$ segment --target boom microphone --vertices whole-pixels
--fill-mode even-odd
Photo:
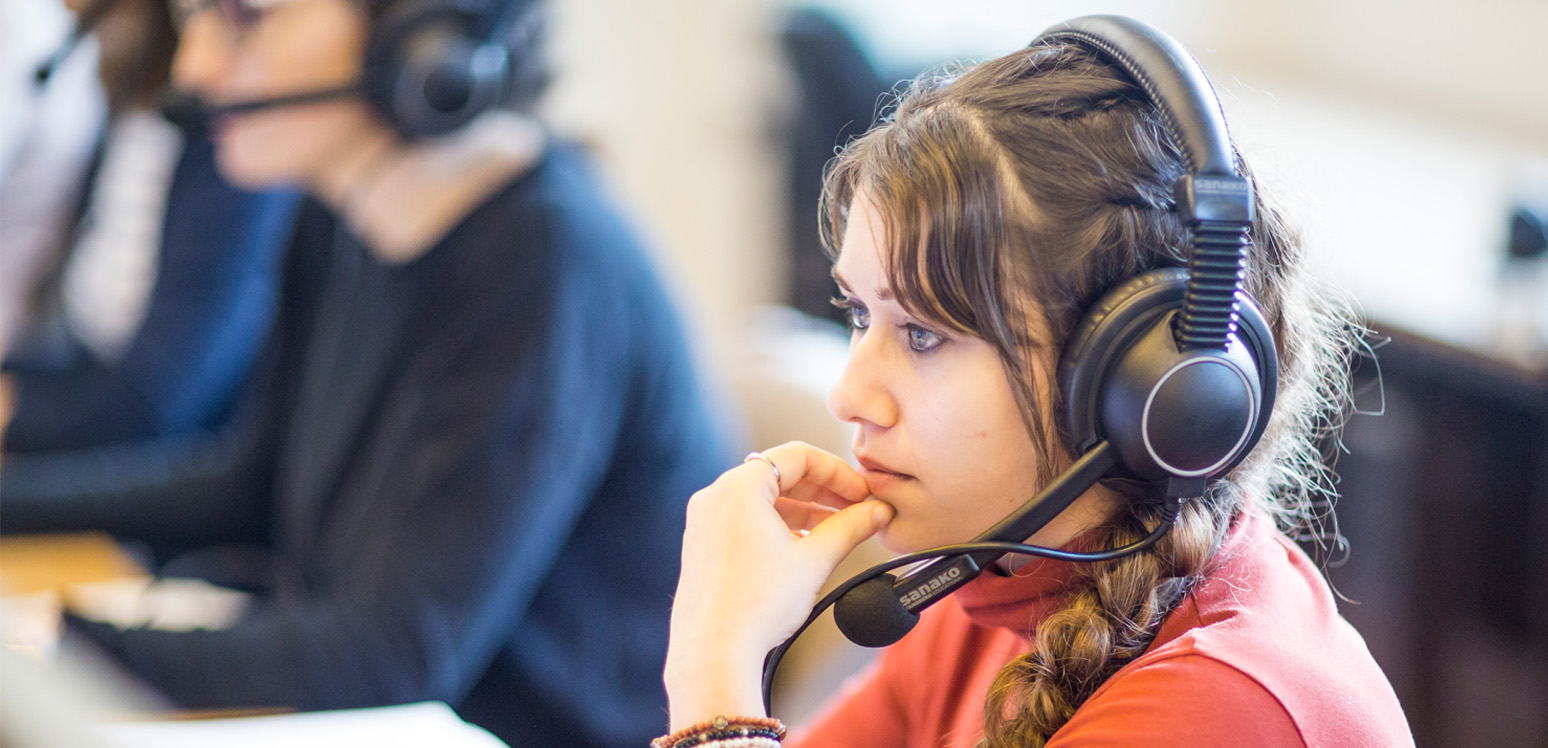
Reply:
[[[339,86],[305,92],[262,98],[243,100],[222,104],[208,104],[199,96],[188,91],[172,90],[163,96],[159,108],[165,118],[189,131],[203,131],[213,119],[223,116],[247,114],[270,109],[310,104],[358,95],[362,90],[358,81]]]
[[[116,0],[94,0],[77,15],[75,26],[63,42],[34,70],[33,83],[35,89],[42,89],[61,65],[65,62],[84,39],[106,15]]]
[[[898,579],[889,574],[881,574],[859,585],[837,600],[834,607],[834,620],[841,632],[854,643],[868,647],[885,647],[902,638],[917,623],[920,612],[977,577],[987,567],[1005,554],[1005,550],[983,550],[957,555],[944,556]],[[1117,452],[1104,441],[1085,454],[1041,492],[1025,503],[1015,512],[973,539],[972,543],[996,542],[1021,543],[1041,529],[1118,464]]]

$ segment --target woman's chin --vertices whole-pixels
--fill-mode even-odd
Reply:
[[[259,114],[228,118],[218,124],[214,132],[217,165],[223,177],[234,186],[249,189],[262,189],[295,184],[305,181],[305,175],[323,159],[328,150],[320,146],[319,135],[307,133],[283,120],[277,120],[279,114]]]
[[[217,147],[217,163],[221,176],[230,184],[241,189],[256,190],[272,188],[297,183],[296,175],[277,167],[273,160],[225,143],[220,143]]]
[[[878,543],[889,552],[900,555],[929,549],[946,544],[942,542],[932,542],[926,533],[919,532],[919,528],[909,526],[906,520],[900,523],[897,519],[879,531],[875,537]]]

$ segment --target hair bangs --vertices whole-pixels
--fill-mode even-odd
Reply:
[[[945,107],[921,111],[917,106],[909,117],[882,124],[850,145],[831,165],[824,189],[824,245],[836,260],[854,201],[862,198],[881,216],[883,224],[883,262],[890,287],[903,308],[923,321],[986,339],[1015,361],[1030,340],[1020,293],[1008,260],[1020,253],[1006,250],[1009,243],[1024,241],[1030,232],[1015,232],[1024,211],[1012,209],[1001,167],[978,139],[979,135],[962,113]]]

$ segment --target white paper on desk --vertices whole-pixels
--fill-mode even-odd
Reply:
[[[244,615],[251,604],[252,594],[213,585],[200,579],[143,577],[76,584],[66,590],[65,597],[68,608],[82,617],[111,624],[124,629],[146,627],[163,631],[217,630],[229,627]]]
[[[97,727],[110,745],[119,748],[206,748],[211,745],[226,748],[304,748],[354,745],[381,748],[434,746],[438,748],[506,748],[504,743],[479,727],[464,722],[443,702],[427,702],[400,706],[227,719],[103,724]]]

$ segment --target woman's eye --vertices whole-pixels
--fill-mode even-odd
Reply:
[[[854,300],[846,298],[837,298],[832,301],[834,305],[844,310],[845,321],[852,330],[863,330],[868,328],[870,324],[869,310]]]
[[[945,342],[944,336],[910,323],[907,327],[910,348],[916,352],[925,353],[933,350]]]
[[[859,306],[853,306],[848,309],[847,320],[850,327],[855,330],[863,330],[868,328],[870,324],[870,317],[869,312],[866,308]]]

